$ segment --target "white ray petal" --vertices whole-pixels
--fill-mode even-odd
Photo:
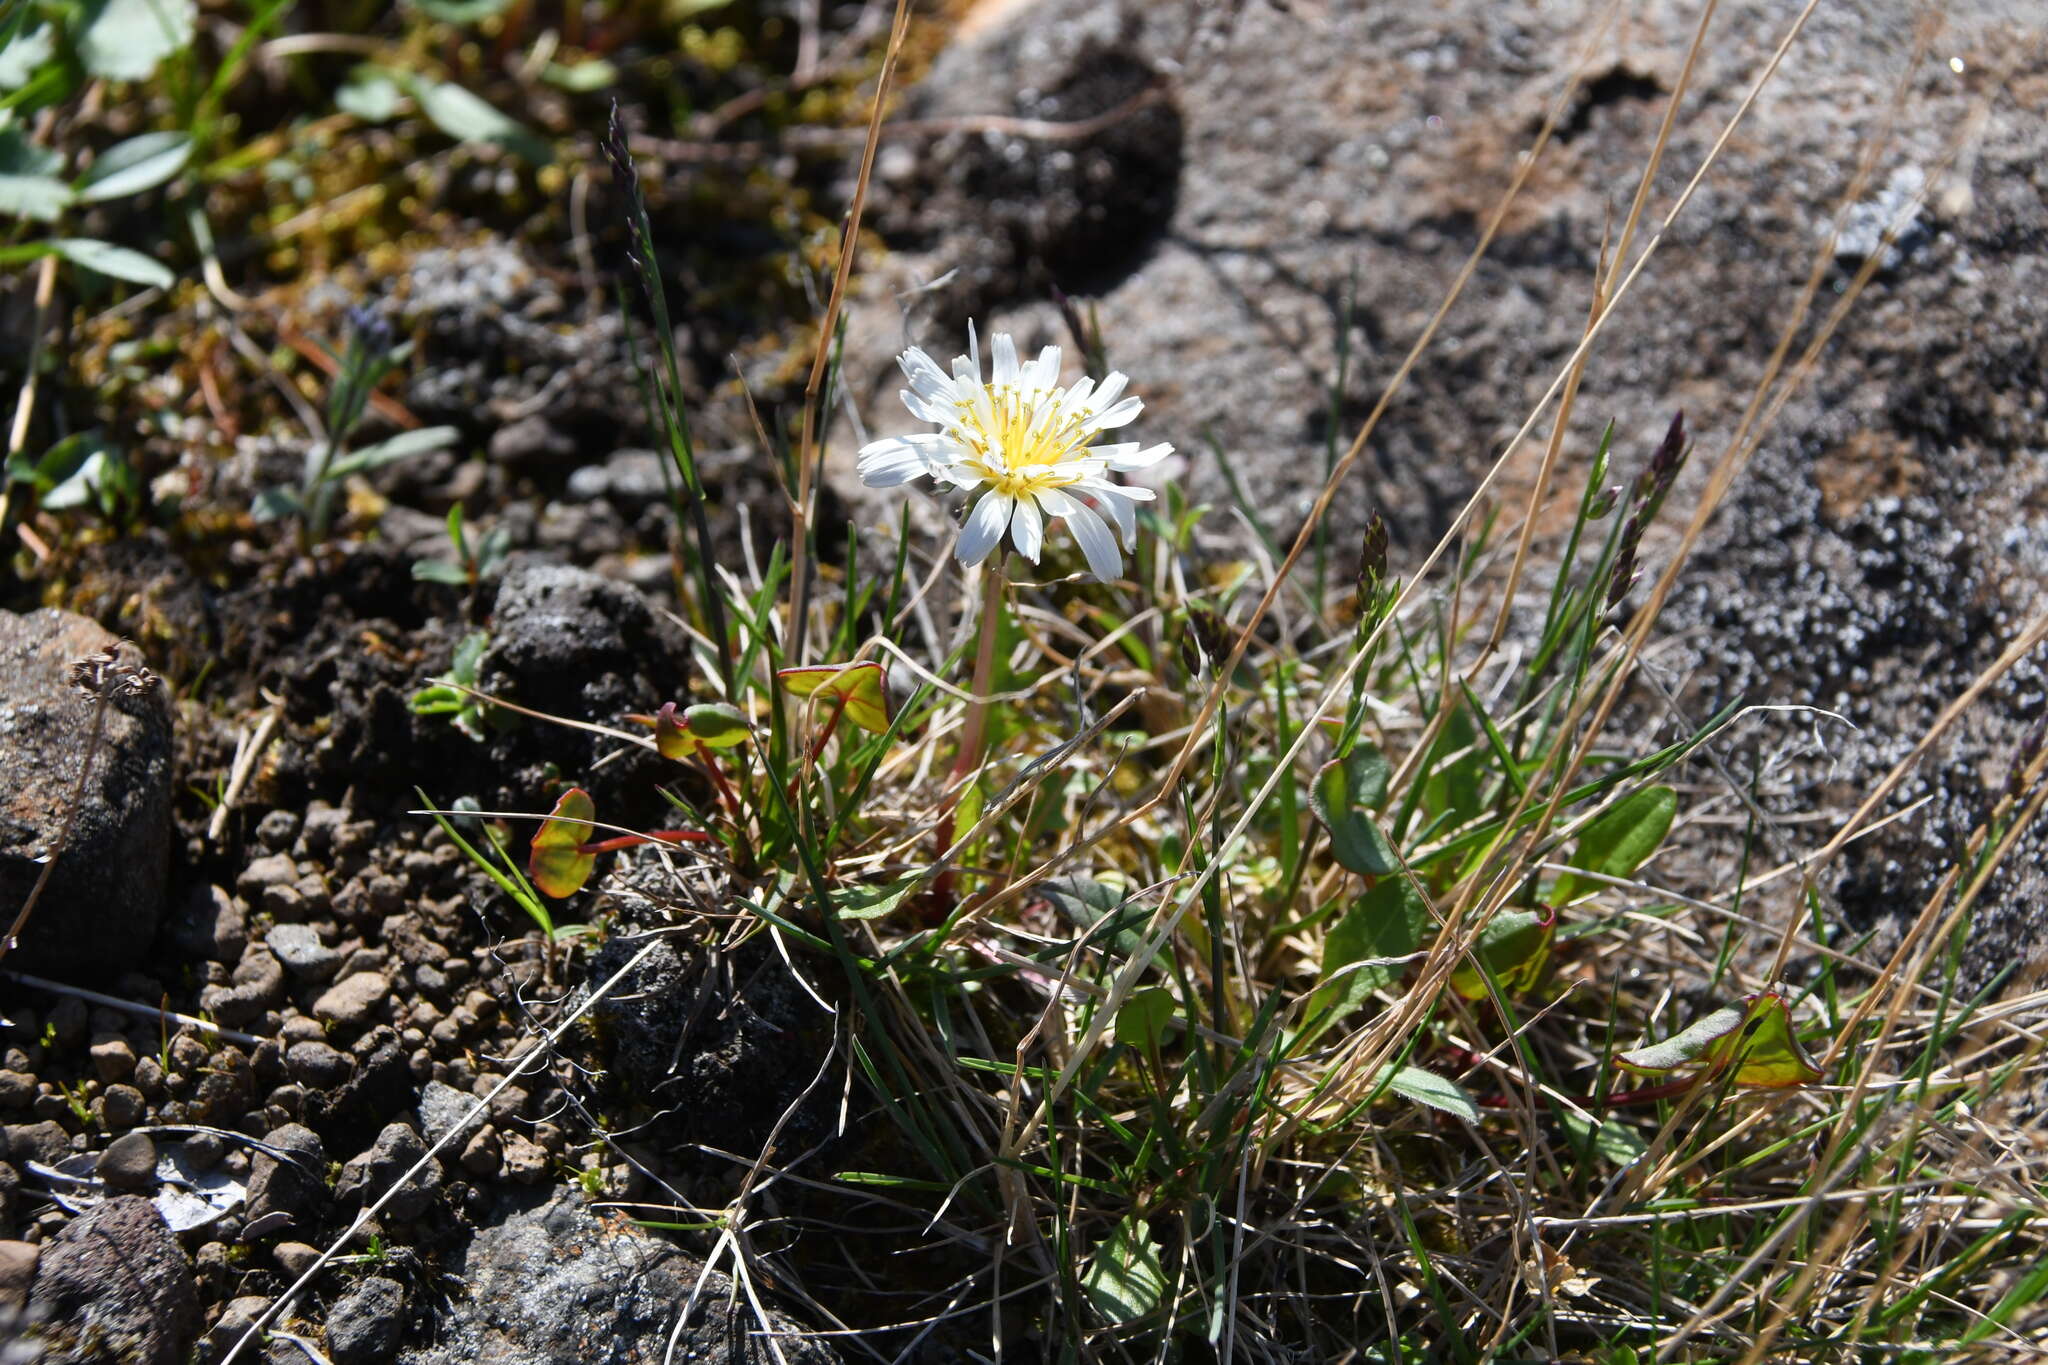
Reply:
[[[1112,372],[1105,379],[1100,388],[1093,393],[1089,406],[1090,413],[1099,413],[1112,405],[1122,393],[1128,381],[1126,376],[1121,372]]]
[[[1091,508],[1077,502],[1063,519],[1080,545],[1091,571],[1098,580],[1109,583],[1121,575],[1122,563],[1114,536],[1098,514]]]
[[[934,472],[935,461],[927,447],[908,438],[889,438],[869,443],[858,452],[857,471],[863,483],[870,487],[893,487]]]
[[[1139,450],[1136,442],[1116,447],[1096,447],[1090,453],[1104,456],[1110,469],[1120,471],[1134,471],[1152,466],[1172,453],[1173,447],[1165,442]],[[1120,451],[1115,455],[1106,454],[1111,448]]]
[[[1042,349],[1035,361],[1024,368],[1023,386],[1030,390],[1049,394],[1056,388],[1061,364],[1061,348],[1056,345],[1048,345]]]
[[[999,543],[1010,521],[1014,499],[1006,495],[992,491],[983,495],[969,514],[956,549],[956,555],[962,564],[970,567],[980,564]]]
[[[921,396],[931,400],[950,398],[953,384],[946,374],[928,354],[919,348],[912,348],[899,355],[899,363],[914,390]]]
[[[996,333],[992,339],[992,363],[991,384],[998,387],[1013,386],[1017,383],[1019,369],[1014,340],[1009,333]]]
[[[1142,400],[1134,397],[1124,399],[1106,410],[1100,412],[1091,419],[1089,425],[1091,429],[1098,430],[1109,429],[1126,425],[1136,419],[1142,409]]]
[[[1011,536],[1017,551],[1035,564],[1039,561],[1043,537],[1042,519],[1037,504],[1030,496],[1018,498],[1011,519]]]

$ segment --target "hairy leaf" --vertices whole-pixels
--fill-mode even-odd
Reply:
[[[1167,1281],[1149,1226],[1134,1215],[1126,1215],[1095,1249],[1081,1283],[1090,1304],[1110,1323],[1129,1323],[1154,1312],[1163,1298]]]
[[[112,80],[133,81],[148,79],[163,59],[189,46],[195,34],[197,11],[191,0],[88,0],[75,44],[79,57],[90,74]]]
[[[1656,850],[1671,829],[1677,806],[1676,792],[1670,787],[1660,786],[1643,789],[1618,802],[1588,822],[1581,831],[1571,866],[1614,878],[1630,878]],[[1599,888],[1600,883],[1566,874],[1559,878],[1550,900],[1560,907]]]
[[[1404,959],[1422,947],[1431,938],[1435,924],[1421,896],[1403,876],[1381,880],[1354,903],[1325,936],[1320,982],[1310,997],[1304,1016],[1308,1028],[1318,1032],[1357,1007],[1374,991],[1398,979],[1405,969]]]
[[[159,262],[134,250],[94,239],[60,238],[47,243],[54,253],[76,265],[110,277],[150,287],[169,288],[175,281],[175,276]]]
[[[1478,1123],[1480,1116],[1478,1108],[1470,1097],[1456,1082],[1418,1067],[1401,1065],[1386,1082],[1390,1091],[1412,1101],[1456,1116],[1472,1123]]]
[[[1387,837],[1367,810],[1384,802],[1390,773],[1388,762],[1375,746],[1360,742],[1352,751],[1322,766],[1311,786],[1310,806],[1330,831],[1333,854],[1346,869],[1362,875],[1385,878],[1399,871],[1400,864]]]

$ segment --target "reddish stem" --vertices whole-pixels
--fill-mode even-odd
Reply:
[[[616,851],[652,842],[676,845],[687,843],[707,843],[711,841],[711,835],[703,831],[675,830],[657,830],[641,835],[623,835],[600,841],[582,844],[577,847],[578,854],[591,855]]]
[[[826,722],[812,742],[803,769],[792,775],[786,790],[786,799],[793,806],[803,773],[816,766],[825,744],[831,739],[847,707],[849,694],[842,692],[837,695],[837,704]]]
[[[713,753],[707,748],[699,748],[698,755],[705,769],[716,787],[736,826],[740,825],[742,818],[741,811],[737,797],[724,775]]]

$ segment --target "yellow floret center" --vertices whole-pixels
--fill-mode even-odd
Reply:
[[[988,388],[993,422],[986,424],[974,404],[960,403],[956,434],[971,453],[965,463],[988,481],[996,492],[1012,497],[1028,497],[1079,482],[1084,473],[1059,469],[1082,448],[1084,413],[1061,413],[1056,403],[1048,415],[1043,397],[1003,386]]]

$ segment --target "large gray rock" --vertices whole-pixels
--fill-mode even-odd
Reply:
[[[436,1345],[403,1353],[402,1365],[580,1365],[599,1360],[621,1365],[650,1365],[665,1359],[677,1317],[703,1278],[694,1311],[676,1338],[673,1358],[701,1365],[762,1365],[775,1359],[744,1301],[723,1274],[704,1275],[702,1265],[674,1246],[620,1219],[599,1217],[573,1190],[548,1197],[538,1191],[521,1199],[501,1220],[479,1231],[451,1271],[463,1290],[436,1328]],[[782,1358],[792,1365],[829,1365],[840,1357],[778,1314],[771,1319]]]
[[[183,1359],[200,1326],[200,1304],[192,1272],[178,1243],[148,1198],[120,1195],[66,1224],[38,1256],[28,1313],[58,1358],[94,1365],[173,1365]]]
[[[163,910],[170,852],[173,725],[168,689],[160,685],[145,695],[117,697],[109,703],[75,826],[16,950],[7,954],[6,967],[40,974],[105,981],[147,958]],[[42,868],[36,860],[54,843],[69,809],[87,750],[93,707],[68,681],[71,663],[114,646],[118,640],[87,619],[51,607],[21,615],[0,611],[0,879],[0,933],[13,920]]]
[[[1653,645],[1696,716],[1729,699],[1826,705],[1854,721],[1773,771],[1780,808],[1844,815],[2044,600],[2044,491],[2048,491],[2048,137],[2039,5],[1979,0],[1941,6],[1947,29],[1915,62],[1915,7],[1851,0],[1821,7],[1594,349],[1564,454],[1564,486],[1581,479],[1602,425],[1617,421],[1616,477],[1629,479],[1679,407],[1699,446],[1666,516],[1682,522],[1737,427],[1790,307],[1818,255],[1823,312],[1877,241],[1874,226],[1924,184],[1929,199],[1803,389],[1787,405],[1696,556]],[[1606,6],[1485,3],[1161,5],[1126,0],[1016,0],[982,7],[1001,16],[943,54],[905,112],[954,130],[896,143],[879,164],[875,218],[896,254],[869,274],[846,369],[874,431],[909,430],[890,353],[909,339],[951,358],[971,316],[1030,345],[1066,341],[1046,285],[1098,293],[1110,359],[1148,403],[1136,436],[1175,443],[1188,463],[1160,471],[1197,501],[1233,501],[1206,432],[1231,456],[1256,513],[1284,540],[1298,529],[1323,478],[1340,332],[1352,358],[1333,410],[1341,449],[1441,302]],[[1682,65],[1701,7],[1649,0],[1598,41],[1580,89],[1490,252],[1336,499],[1332,543],[1347,546],[1370,508],[1392,523],[1398,570],[1434,541],[1580,341],[1604,230],[1620,225]],[[1909,794],[1931,802],[1847,852],[1832,890],[1852,924],[1910,917],[1996,795],[2014,749],[2042,711],[2048,685],[2032,663],[1993,695]],[[1691,176],[1801,6],[1796,0],[1721,4],[1654,187],[1637,251]],[[1979,909],[1975,971],[2026,956],[2048,889],[2034,835]],[[1897,128],[1835,248],[1823,247],[1865,141],[1884,126],[1900,91]],[[1130,116],[1075,139],[1021,136],[973,123],[982,115],[1073,122],[1122,109]],[[895,514],[851,481],[853,438],[839,437],[833,466],[863,525]],[[1511,508],[1525,495],[1549,430],[1540,423],[1503,485]],[[1748,731],[1761,754],[1801,745],[1809,726],[1781,721]],[[903,290],[951,271],[950,283],[911,298]],[[1645,569],[1660,572],[1669,541],[1652,541]],[[1214,547],[1235,525],[1219,514],[1206,523]],[[1960,172],[1941,168],[1961,136]]]

